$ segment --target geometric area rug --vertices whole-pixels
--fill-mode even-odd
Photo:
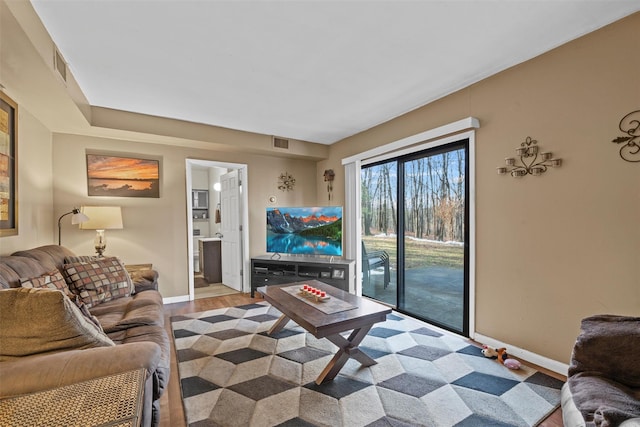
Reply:
[[[292,321],[278,334],[270,336],[266,333],[281,313],[262,300],[257,303],[171,317],[185,412],[189,427],[232,426],[336,426],[353,427],[458,426],[535,426],[559,406],[561,381],[523,365],[520,370],[509,370],[494,359],[485,358],[477,347],[460,337],[437,331],[420,321],[392,311],[384,322],[376,323],[359,346],[378,363],[370,367],[363,367],[351,358],[334,380],[317,386],[315,379],[335,353],[336,347],[326,339],[318,340]]]

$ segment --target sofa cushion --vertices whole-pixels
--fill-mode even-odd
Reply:
[[[2,256],[0,259],[0,283],[3,288],[17,288],[21,287],[20,278],[41,276],[53,270],[56,268],[47,268],[34,259],[32,258],[21,256]]]
[[[90,308],[99,304],[119,298],[123,297],[130,296],[133,284],[121,261],[115,257],[109,257],[87,262],[81,262],[66,264],[63,265],[63,271],[67,282],[72,290],[79,295],[84,303]]]
[[[0,361],[3,361],[34,354],[115,345],[111,339],[101,330],[84,316],[73,302],[60,291],[47,289],[18,288],[0,290]]]
[[[65,264],[69,264],[81,262],[89,262],[101,259],[97,256],[89,255],[74,255],[72,256],[65,256],[64,261]]]
[[[116,331],[124,330],[136,326],[149,325],[164,326],[164,319],[162,298],[159,292],[155,291],[148,291],[146,292],[136,293],[135,295],[110,301],[91,308],[90,310],[91,314],[97,317],[105,332],[110,333]]]
[[[66,295],[70,297],[73,295],[70,290],[62,274],[57,269],[46,274],[34,277],[26,278],[20,278],[21,286],[25,288],[44,288],[62,291]]]
[[[11,255],[16,256],[27,257],[37,261],[41,265],[48,271],[52,271],[54,269],[60,269],[64,261],[64,257],[74,255],[72,251],[63,246],[57,245],[46,245],[26,250],[15,252]],[[26,277],[26,275],[22,275],[21,277]]]

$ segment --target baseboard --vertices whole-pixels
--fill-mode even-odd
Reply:
[[[568,371],[569,365],[564,363],[559,362],[513,345],[499,341],[481,334],[475,333],[473,339],[478,342],[489,346],[490,347],[497,348],[506,347],[509,354],[550,370],[559,374],[566,376]]]
[[[189,295],[181,295],[183,296],[169,297],[164,297],[163,300],[163,304],[169,304],[174,303],[185,302],[189,301]]]

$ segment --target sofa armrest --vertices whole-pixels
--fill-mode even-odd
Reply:
[[[135,289],[135,294],[146,290],[158,290],[158,285],[157,281],[158,277],[158,271],[150,269],[144,270],[132,271],[130,275],[133,282]]]
[[[147,370],[149,376],[154,373],[161,357],[161,349],[157,344],[149,342],[142,342],[120,345],[113,347],[102,347],[79,350],[74,350],[42,355],[36,355],[0,363],[0,398],[6,398],[50,389],[96,378],[143,368]]]
[[[568,383],[566,383],[562,386],[561,393],[561,403],[563,422],[563,427],[586,427],[586,422],[581,413],[575,405]]]

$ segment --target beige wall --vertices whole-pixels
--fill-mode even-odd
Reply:
[[[53,148],[53,205],[55,215],[60,215],[75,206],[88,205],[117,205],[122,207],[124,229],[107,231],[107,253],[120,256],[126,263],[153,263],[160,274],[160,289],[164,297],[175,297],[188,295],[188,270],[190,266],[187,255],[189,240],[187,232],[186,158],[248,164],[248,178],[246,184],[249,194],[250,255],[265,253],[265,208],[269,204],[268,195],[276,195],[278,205],[295,205],[312,203],[316,200],[315,181],[315,162],[237,153],[222,153],[205,150],[65,134],[55,134]],[[161,162],[161,197],[157,199],[114,197],[87,197],[87,190],[85,153],[87,149],[119,154],[158,158]],[[63,244],[79,254],[90,254],[94,252],[92,231],[78,229],[66,222],[63,229]],[[296,190],[286,193],[277,189],[278,176],[283,171],[289,171],[296,179]]]
[[[640,107],[640,71],[639,13],[401,117],[333,145],[330,149],[295,142],[296,159],[244,153],[237,150],[250,148],[268,152],[269,136],[242,133],[144,117],[123,117],[123,112],[93,111],[105,128],[123,119],[129,133],[77,124],[86,131],[61,131],[67,119],[75,125],[85,116],[69,98],[61,100],[62,84],[50,76],[51,45],[31,9],[19,14],[20,22],[36,22],[20,28],[10,12],[29,7],[28,3],[0,1],[3,40],[9,40],[0,57],[3,86],[20,107],[19,181],[20,235],[0,239],[0,255],[57,241],[56,218],[76,205],[89,204],[117,204],[123,207],[125,229],[109,232],[108,252],[120,255],[128,263],[151,262],[161,271],[160,289],[166,298],[187,294],[187,235],[185,167],[186,157],[249,164],[251,255],[264,253],[264,209],[271,194],[277,197],[276,205],[344,204],[344,177],[341,158],[470,116],[480,119],[476,148],[477,262],[476,328],[479,333],[566,363],[582,317],[597,312],[640,314],[640,272],[637,267],[640,241],[640,164],[623,162],[610,140],[621,134],[617,127],[621,116]],[[85,149],[158,157],[162,160],[161,199],[93,198],[86,197]],[[564,166],[538,178],[529,176],[520,180],[494,174],[496,170],[526,136],[531,136],[564,160]],[[93,253],[92,234],[65,223],[63,243],[79,253]],[[287,170],[298,180],[294,192],[277,191],[277,175]],[[330,167],[335,170],[334,200],[329,204],[322,172]],[[328,151],[330,158],[317,162],[300,158],[323,158]],[[106,132],[114,138],[88,136]],[[162,135],[151,134],[158,127]],[[30,43],[40,44],[37,51]]]
[[[328,160],[318,164],[320,170],[337,166],[344,157],[470,116],[479,118],[481,126],[476,135],[476,294],[476,329],[478,333],[567,364],[581,318],[595,313],[640,314],[640,271],[637,267],[640,250],[640,163],[623,162],[611,140],[623,134],[617,129],[620,119],[629,112],[640,109],[640,57],[634,53],[640,51],[640,13],[621,21],[403,116],[333,145]],[[505,157],[515,157],[515,150],[528,135],[538,140],[540,147],[563,159],[564,165],[540,177],[529,176],[519,179],[497,175],[495,168],[503,165]],[[344,174],[340,167],[336,180],[336,200],[344,203]],[[317,182],[319,196],[324,184]]]
[[[54,224],[53,215],[53,196],[51,154],[52,147],[51,138],[51,132],[45,127],[25,108],[18,107],[18,200],[19,204],[18,215],[18,222],[19,234],[0,238],[0,255],[8,255],[18,250],[52,243],[52,236],[57,228]]]

